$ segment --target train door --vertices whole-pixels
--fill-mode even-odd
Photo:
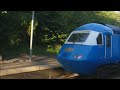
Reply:
[[[112,43],[112,36],[110,34],[106,34],[105,37],[105,58],[111,58],[112,54],[112,48],[111,50],[112,45],[111,41]]]

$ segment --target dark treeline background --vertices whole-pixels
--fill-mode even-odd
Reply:
[[[120,26],[120,14],[112,11],[35,11],[34,31],[33,48],[33,54],[45,55],[52,54],[57,54],[57,53],[61,46],[63,44],[67,37],[70,33],[73,30],[77,27],[84,24],[93,22],[106,23],[115,25]],[[31,22],[31,16],[32,12],[30,11],[0,11],[0,53],[3,57],[7,57],[12,56],[19,55],[22,53],[30,54],[29,53],[29,46]]]

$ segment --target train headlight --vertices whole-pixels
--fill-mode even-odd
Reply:
[[[74,55],[76,56],[72,57],[76,59],[77,57],[77,55]]]
[[[76,55],[72,58],[79,59],[83,58],[82,57],[82,55]]]
[[[82,57],[82,55],[80,55],[76,58],[81,59]]]

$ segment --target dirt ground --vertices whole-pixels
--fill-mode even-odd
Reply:
[[[99,77],[93,76],[86,76],[76,75],[72,73],[66,71],[62,68],[55,68],[57,69],[53,69],[38,71],[30,72],[26,73],[22,73],[13,75],[1,76],[0,79],[96,79]],[[111,71],[115,71],[107,75],[108,76],[101,79],[120,79],[120,65],[118,66],[116,67],[118,68],[111,66],[110,65],[108,69],[107,67],[107,71],[105,71],[105,67],[103,71],[106,73],[106,72]],[[36,56],[32,57],[35,59],[32,59],[36,61],[41,59],[41,57]],[[27,59],[29,57],[24,55],[20,58],[23,60],[23,61]],[[17,60],[12,60],[15,61]]]
[[[0,79],[98,79],[96,77],[88,76],[81,76],[77,74],[76,75],[72,73],[68,72],[67,72],[62,68],[55,68],[57,69],[52,69],[39,71],[24,73],[22,73],[13,75],[9,75],[0,77]],[[116,72],[111,74],[104,78],[101,79],[120,79],[120,71],[118,71]]]
[[[1,76],[0,79],[57,79],[62,78],[60,77],[65,75],[66,76],[72,75],[72,73],[66,72],[65,72],[63,68],[55,68],[57,69],[53,69],[45,70],[37,71],[25,73],[23,73],[12,75]]]

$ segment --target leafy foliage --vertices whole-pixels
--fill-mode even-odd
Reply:
[[[48,47],[48,51],[51,51],[51,48],[55,49],[59,47],[63,44],[70,32],[75,29],[75,28],[87,23],[96,22],[102,23],[106,23],[120,26],[120,15],[119,13],[115,13],[112,11],[35,11],[34,32],[33,46],[41,47],[42,46],[47,49]],[[26,44],[29,48],[30,32],[31,25],[30,27],[31,21],[31,11],[0,11],[0,49],[0,53],[3,53],[6,49],[11,48],[12,48],[16,49],[20,47],[24,47]]]

